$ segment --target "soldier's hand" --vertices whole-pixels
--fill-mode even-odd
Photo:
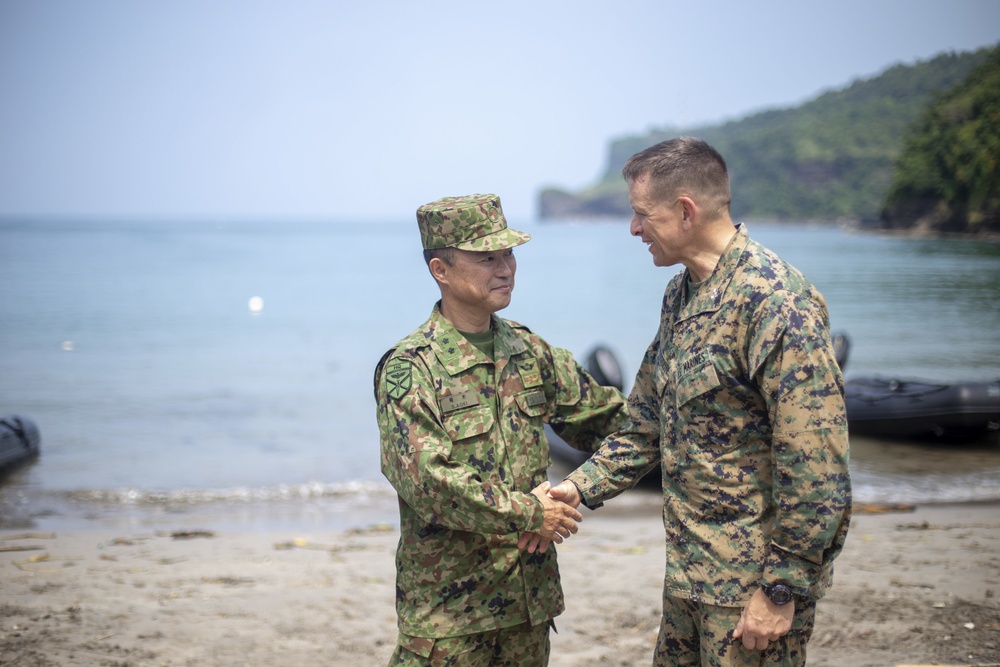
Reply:
[[[551,543],[551,540],[542,538],[538,533],[526,532],[519,537],[518,548],[521,550],[526,550],[530,553],[534,553],[537,551],[544,554]]]
[[[519,541],[519,547],[527,546],[530,553],[540,546],[543,554],[550,542],[560,543],[578,531],[577,522],[582,521],[583,517],[574,507],[552,498],[549,494],[551,486],[549,482],[544,482],[530,492],[541,501],[544,509],[543,524],[537,535],[527,533],[522,535]]]
[[[577,486],[568,480],[564,480],[558,486],[549,488],[547,494],[553,499],[564,503],[577,509],[582,501],[582,497]],[[533,553],[537,550],[541,553],[545,553],[551,541],[543,538],[537,533],[523,533],[519,539],[518,548]]]
[[[795,600],[783,605],[776,605],[769,600],[762,589],[758,589],[744,609],[733,635],[733,639],[741,639],[744,647],[751,650],[763,650],[767,648],[769,642],[773,642],[789,632],[794,614]]]

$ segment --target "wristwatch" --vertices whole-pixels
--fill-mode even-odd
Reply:
[[[792,601],[793,595],[791,588],[787,585],[779,583],[780,584],[762,585],[761,587],[765,594],[773,604],[780,606],[784,605]]]

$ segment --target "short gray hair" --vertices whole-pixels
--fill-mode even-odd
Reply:
[[[425,263],[429,266],[431,260],[435,258],[439,258],[449,266],[454,266],[455,260],[455,253],[456,249],[452,247],[442,247],[444,248],[424,249],[423,254]]]
[[[712,217],[728,211],[731,201],[731,192],[727,166],[721,154],[701,139],[692,137],[679,137],[658,143],[635,154],[628,159],[622,169],[622,176],[629,183],[645,175],[650,176],[650,193],[658,200],[665,200],[682,195],[691,197]]]

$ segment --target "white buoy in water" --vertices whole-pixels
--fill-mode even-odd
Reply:
[[[251,313],[259,313],[262,311],[264,304],[262,298],[258,296],[254,296],[249,299],[248,303],[248,307]]]

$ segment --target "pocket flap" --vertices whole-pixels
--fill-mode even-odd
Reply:
[[[479,405],[471,408],[450,413],[444,416],[443,425],[452,442],[487,433],[493,428],[494,418],[490,405]]]
[[[539,390],[530,390],[521,393],[516,396],[516,401],[522,412],[532,417],[538,417],[546,414],[547,400],[543,391]]]
[[[720,382],[714,364],[708,363],[682,376],[679,381],[676,392],[676,406],[680,407],[692,399],[705,393],[719,386]]]

